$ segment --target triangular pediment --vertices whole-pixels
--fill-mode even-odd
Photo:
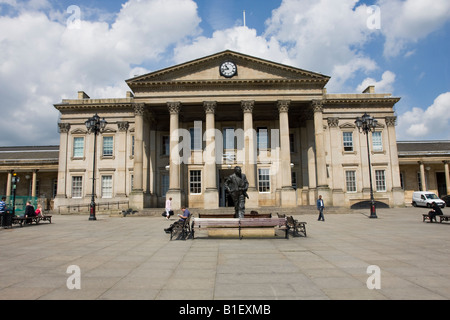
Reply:
[[[322,83],[324,87],[330,78],[324,75],[258,58],[227,50],[219,53],[171,67],[136,77],[126,81],[130,87],[139,86],[152,83],[188,83],[211,82],[226,81],[230,82],[237,81],[302,81]],[[229,77],[223,76],[220,72],[220,66],[227,61],[231,61],[236,65],[237,69],[236,75]]]

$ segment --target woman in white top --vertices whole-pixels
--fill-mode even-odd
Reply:
[[[166,200],[165,208],[166,212],[166,218],[169,219],[170,217],[170,211],[172,211],[171,206],[171,202],[172,198],[168,198],[170,199]]]

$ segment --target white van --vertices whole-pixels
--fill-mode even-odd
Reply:
[[[431,192],[423,191],[413,192],[412,203],[414,207],[418,206],[431,207],[432,203],[435,202],[440,207],[444,208],[446,203],[442,200],[435,194]]]

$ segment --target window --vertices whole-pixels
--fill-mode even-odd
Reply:
[[[57,179],[53,179],[52,188],[52,198],[55,198],[57,195]]]
[[[291,153],[294,153],[296,151],[295,148],[295,138],[294,134],[290,133],[292,134],[289,134],[290,150]]]
[[[270,192],[270,169],[258,169],[258,191],[261,192]]]
[[[266,149],[269,147],[268,142],[268,131],[267,127],[258,127],[257,130],[257,143],[258,149]]]
[[[74,137],[73,144],[73,157],[76,158],[82,158],[84,155],[84,137]]]
[[[297,190],[297,177],[296,172],[292,171],[291,174],[291,183],[294,190]]]
[[[191,170],[190,173],[190,193],[193,194],[201,194],[201,170]]]
[[[345,172],[346,176],[346,186],[347,192],[355,192],[357,191],[356,186],[356,172],[354,171],[347,171]]]
[[[110,176],[102,176],[101,185],[102,194],[102,198],[112,198],[112,176],[108,175]]]
[[[161,154],[165,156],[169,156],[170,154],[170,136],[162,136],[162,150]]]
[[[350,152],[348,151],[353,151],[353,133],[351,132],[343,132],[343,135],[344,151]]]
[[[112,157],[113,155],[113,137],[111,136],[105,136],[107,137],[103,137],[103,156],[106,157]]]
[[[82,184],[83,180],[82,176],[75,176],[73,177],[72,178],[72,198],[82,198]]]
[[[376,170],[375,173],[376,191],[379,192],[384,192],[386,191],[385,172],[384,170]]]
[[[133,136],[135,135],[131,136],[132,141],[131,152],[131,156],[133,156],[134,158],[135,152],[135,136]]]
[[[224,136],[223,134],[224,139],[223,143],[224,149],[230,149],[234,150],[235,148],[235,137],[234,128],[225,128],[224,131]]]
[[[162,197],[165,197],[169,189],[170,177],[169,175],[162,175],[161,192]]]
[[[382,139],[381,132],[382,131],[372,132],[372,140],[373,150],[374,152],[378,152],[383,151]]]
[[[191,147],[191,150],[202,150],[202,136],[201,127],[196,127],[194,128],[190,128]]]

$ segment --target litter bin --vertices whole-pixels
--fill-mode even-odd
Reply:
[[[8,209],[5,212],[1,213],[1,227],[5,228],[9,228],[12,227],[12,211]]]

